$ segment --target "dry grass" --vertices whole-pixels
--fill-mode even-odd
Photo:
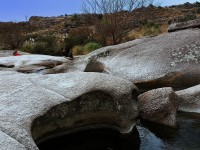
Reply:
[[[159,25],[161,26],[157,29],[152,28],[148,29],[144,27],[140,27],[135,29],[128,33],[127,38],[126,36],[125,41],[128,41],[137,39],[147,36],[155,36],[160,34],[167,33],[168,24],[162,24],[164,25]]]

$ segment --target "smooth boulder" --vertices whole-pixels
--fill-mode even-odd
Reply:
[[[173,90],[174,89],[167,87],[169,88],[161,88],[152,90],[144,93],[138,96],[138,102],[139,112],[139,116],[143,119],[153,122],[161,124],[172,127],[175,127],[176,125],[176,117],[178,106],[179,106],[178,97]]]
[[[200,85],[199,85],[186,89],[178,91],[175,93],[178,95],[180,103],[179,110],[180,111],[187,112],[191,112],[200,113]]]

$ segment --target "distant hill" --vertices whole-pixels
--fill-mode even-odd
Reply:
[[[156,7],[152,5],[148,7],[147,7],[136,9],[132,12],[132,18],[130,18],[130,20],[134,25],[136,27],[140,26],[143,21],[147,20],[160,24],[169,24],[173,22],[179,22],[183,21],[190,20],[200,17],[200,2],[197,2],[193,4],[187,3],[181,5],[177,5],[166,7],[159,7],[161,6]],[[64,16],[52,17],[48,17],[34,16],[30,17],[29,21],[31,25],[38,27],[38,30],[44,30],[48,29],[52,32],[63,34],[68,33],[71,29],[87,24],[85,17],[85,15],[81,14],[73,14],[75,15]]]

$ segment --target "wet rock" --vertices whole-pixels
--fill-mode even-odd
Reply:
[[[200,28],[200,19],[194,19],[196,20],[191,20],[184,22],[175,23],[171,24],[168,28],[168,32],[173,32],[179,30],[181,30],[191,28]]]
[[[180,103],[179,110],[180,111],[189,112],[193,112],[200,113],[200,85],[199,85],[186,89],[178,91],[175,93],[178,95]]]
[[[126,80],[108,75],[95,73],[82,73],[80,72],[64,74],[53,74],[49,75],[31,74],[25,74],[16,72],[4,71],[0,71],[0,94],[1,92],[0,101],[0,130],[15,140],[17,145],[24,147],[31,150],[38,149],[35,142],[40,142],[46,139],[51,138],[56,136],[90,128],[100,128],[102,127],[111,128],[124,133],[130,132],[136,121],[136,117],[138,116],[137,104],[136,104],[133,91],[138,90],[132,83]],[[6,147],[7,138],[0,138],[0,147]]]
[[[176,125],[176,117],[178,106],[179,106],[178,97],[173,90],[174,89],[167,87],[169,88],[161,88],[149,91],[140,95],[139,95],[138,99],[139,115],[141,118],[146,120],[161,124],[168,126],[175,127]]]

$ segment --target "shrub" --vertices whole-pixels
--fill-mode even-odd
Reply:
[[[195,7],[200,7],[200,2],[195,1],[197,2],[195,3],[194,4]]]
[[[154,27],[154,30],[151,30],[143,26],[140,27],[135,29],[128,33],[128,35],[124,38],[124,42],[130,41],[133,40],[140,38],[141,38],[147,35],[152,36],[153,36],[163,33],[167,33],[168,25],[169,24],[163,24],[158,27],[160,28],[155,29]]]
[[[25,43],[23,44],[21,49],[24,51],[31,53],[32,50],[34,49],[35,43],[26,41],[27,42],[23,42]]]
[[[84,47],[83,45],[74,46],[72,49],[74,55],[84,55],[89,53],[99,48],[101,48],[101,45],[95,42],[91,42],[87,43]]]
[[[22,46],[21,49],[27,52],[32,53],[38,54],[55,55],[61,55],[62,44],[58,43],[55,36],[40,36],[34,39],[35,38],[29,38],[29,40],[25,41]]]
[[[84,51],[87,53],[89,53],[93,51],[102,47],[99,43],[94,42],[91,42],[87,43],[84,47]]]
[[[78,15],[77,14],[73,14],[71,17],[71,21],[77,21],[78,19]]]
[[[73,53],[73,55],[82,55],[86,54],[84,51],[84,46],[80,45],[76,46],[75,45],[72,49]]]
[[[63,44],[65,48],[70,49],[71,49],[75,46],[79,45],[83,45],[86,43],[84,42],[88,40],[86,36],[81,35],[79,36],[71,36],[64,39],[64,43]]]
[[[45,51],[46,43],[44,42],[25,42],[22,46],[22,48],[21,49],[26,52],[38,54],[45,54],[44,51]]]
[[[198,14],[200,14],[200,5],[196,12]]]
[[[196,19],[197,18],[196,15],[185,15],[184,17],[179,20],[179,22],[183,22]]]
[[[160,25],[155,23],[151,21],[146,20],[146,21],[142,23],[142,27],[141,27],[143,30],[143,35],[146,36],[153,35],[157,35],[160,31],[159,32],[160,28]]]

